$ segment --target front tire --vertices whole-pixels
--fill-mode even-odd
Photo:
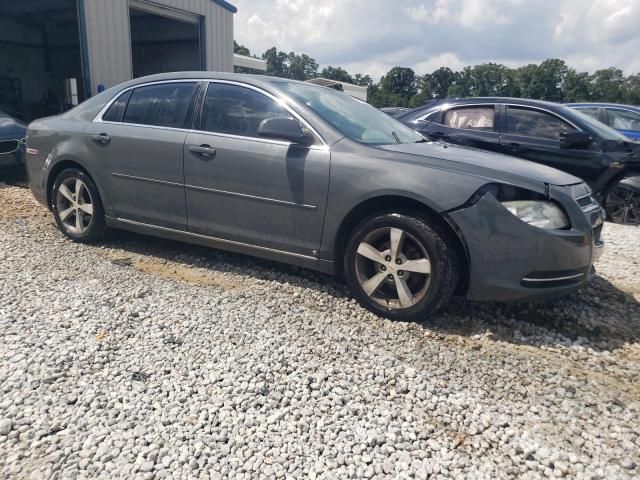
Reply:
[[[58,228],[69,238],[77,242],[84,243],[95,242],[103,238],[106,230],[103,208],[96,185],[85,171],[75,168],[68,168],[59,173],[55,180],[51,196],[52,210]]]
[[[455,289],[458,278],[458,256],[446,232],[437,225],[411,213],[385,213],[366,219],[355,228],[348,241],[344,261],[344,270],[347,283],[352,293],[361,305],[376,314],[390,319],[416,321],[424,320],[446,304]]]
[[[623,178],[612,185],[607,190],[605,196],[605,209],[609,220],[615,223],[630,225],[640,225],[640,175],[631,175]]]

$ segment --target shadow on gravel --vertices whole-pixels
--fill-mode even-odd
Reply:
[[[148,236],[122,230],[111,230],[108,239],[101,245],[105,247],[122,250],[124,258],[127,251],[134,254],[151,255],[162,260],[179,263],[186,267],[192,266],[209,269],[222,273],[229,272],[248,275],[256,279],[300,284],[304,287],[329,293],[337,298],[348,298],[349,294],[343,282],[332,276],[295,266],[282,263],[171,240]]]
[[[572,296],[539,304],[517,303],[512,304],[474,303],[455,297],[446,309],[420,325],[424,328],[437,333],[470,336],[490,334],[494,338],[512,343],[538,346],[565,344],[580,344],[596,350],[610,350],[640,340],[640,303],[630,294],[620,290],[604,278],[598,276]],[[104,247],[121,250],[125,258],[126,252],[152,256],[165,261],[176,262],[186,267],[194,266],[221,273],[228,272],[249,275],[254,278],[283,283],[292,283],[329,294],[337,298],[350,298],[349,292],[342,281],[331,276],[293,266],[169,240],[160,239],[124,231],[113,231]]]
[[[607,351],[621,347],[626,343],[634,343],[640,341],[640,303],[630,294],[619,289],[603,277],[598,276],[574,294],[563,298],[542,303],[482,304],[468,302],[462,299],[454,299],[446,310],[424,325],[426,329],[469,336],[490,334],[494,338],[512,343],[539,346],[565,344],[583,345],[598,351]]]
[[[23,171],[16,171],[10,172],[0,173],[0,182],[10,186],[15,186],[23,188],[28,188],[28,180],[26,175],[26,171],[22,170]]]

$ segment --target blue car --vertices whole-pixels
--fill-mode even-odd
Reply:
[[[618,131],[630,139],[640,140],[640,107],[636,106],[610,103],[574,103],[567,105],[580,111],[592,117]]]
[[[27,128],[25,124],[0,110],[0,172],[19,170],[24,168],[24,156],[26,132]]]

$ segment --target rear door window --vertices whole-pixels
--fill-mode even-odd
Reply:
[[[494,131],[495,123],[495,107],[491,106],[476,106],[470,107],[453,108],[445,112],[443,118],[443,124],[451,128],[462,129],[468,129],[486,131]]]
[[[596,107],[580,107],[575,109],[597,120],[599,119],[599,109]]]
[[[509,106],[507,110],[507,133],[509,134],[548,139],[559,139],[562,132],[574,130],[570,125],[554,115],[544,112],[527,108]]]
[[[184,128],[187,120],[187,114],[195,93],[197,84],[193,82],[174,82],[147,86],[134,89],[129,99],[123,119],[124,123],[177,128]]]
[[[202,113],[201,130],[210,132],[249,137],[259,137],[258,130],[260,123],[264,120],[270,118],[292,117],[290,113],[276,102],[265,95],[252,89],[236,85],[217,83],[210,83],[206,94]]]
[[[640,114],[626,110],[611,108],[613,109],[607,109],[608,117],[608,122],[611,127],[617,130],[621,130],[640,131]]]

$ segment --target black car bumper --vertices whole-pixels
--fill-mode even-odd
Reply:
[[[601,254],[603,245],[600,236],[602,225],[602,210],[596,203],[585,212],[574,202],[576,207],[569,217],[573,224],[568,230],[547,230],[531,226],[511,214],[491,195],[487,194],[473,206],[449,213],[450,218],[460,230],[468,251],[470,265],[467,299],[479,301],[534,301],[558,297],[572,293],[594,275],[593,263]]]

